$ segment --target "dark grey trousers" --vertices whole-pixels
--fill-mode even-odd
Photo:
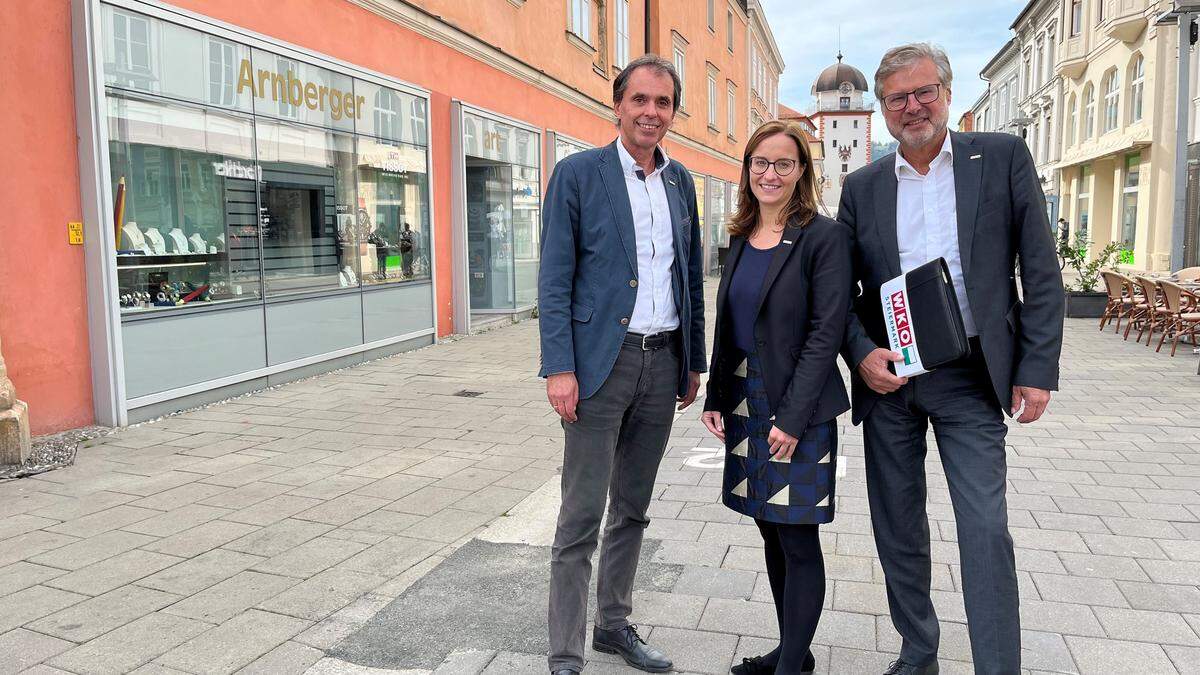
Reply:
[[[930,595],[931,569],[925,469],[927,427],[931,422],[950,492],[957,527],[964,601],[976,674],[1019,674],[1021,649],[1018,589],[1012,540],[1008,530],[1006,493],[1005,425],[981,356],[975,355],[958,363],[915,378],[899,390],[879,399],[864,421],[865,458],[869,500],[876,544],[885,576],[891,618],[904,643],[899,657],[911,664],[924,665],[937,657],[940,629]]]
[[[591,557],[595,549],[607,497],[609,509],[598,565],[596,626],[609,630],[624,627],[632,610],[632,590],[656,474],[670,434],[679,374],[679,347],[675,345],[652,351],[624,344],[606,382],[595,395],[579,402],[577,423],[563,423],[565,439],[561,505],[552,553],[549,601],[549,669],[583,670]]]

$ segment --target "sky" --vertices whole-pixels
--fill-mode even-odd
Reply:
[[[812,110],[814,101],[810,88],[822,69],[835,62],[839,46],[839,25],[844,62],[861,70],[870,84],[884,51],[892,46],[915,41],[930,41],[947,50],[954,76],[949,124],[954,129],[961,115],[970,108],[988,85],[978,77],[980,70],[1013,35],[1009,27],[1028,0],[926,0],[920,3],[898,2],[894,0],[760,0],[785,64],[779,87],[779,102],[804,113]],[[877,103],[872,128],[874,141],[891,141]]]

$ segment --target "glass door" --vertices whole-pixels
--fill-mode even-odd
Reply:
[[[472,312],[491,310],[512,310],[515,306],[515,284],[513,260],[513,173],[511,165],[468,156],[465,168],[469,290],[470,308]]]

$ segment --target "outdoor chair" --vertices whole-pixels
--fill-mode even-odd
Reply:
[[[1141,295],[1142,315],[1140,319],[1140,328],[1136,342],[1140,343],[1143,335],[1148,331],[1147,346],[1150,346],[1155,328],[1167,321],[1162,297],[1162,293],[1154,280],[1143,276],[1134,276],[1135,283],[1142,291]],[[1130,322],[1126,330],[1126,339],[1134,322]]]
[[[1160,351],[1169,333],[1172,338],[1171,357],[1175,355],[1176,349],[1181,336],[1185,334],[1189,336],[1192,344],[1196,345],[1196,328],[1200,321],[1200,297],[1171,281],[1162,280],[1158,282],[1162,292],[1165,306],[1165,312],[1168,318],[1156,352]]]
[[[1100,330],[1102,331],[1108,322],[1115,319],[1115,332],[1119,332],[1121,321],[1135,313],[1137,303],[1134,291],[1134,283],[1130,278],[1110,270],[1101,271],[1108,295],[1108,300],[1100,322]]]
[[[1182,283],[1194,282],[1195,281],[1200,280],[1200,267],[1190,267],[1179,270],[1173,275],[1176,281]]]

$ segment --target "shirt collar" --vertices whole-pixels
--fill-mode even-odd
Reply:
[[[615,142],[617,147],[620,160],[625,175],[641,178],[638,173],[642,170],[636,161],[627,150],[619,137]],[[668,165],[670,160],[662,146],[658,145],[655,149],[655,159],[656,169],[650,174],[651,176],[658,175]]]
[[[895,173],[898,180],[905,177],[905,173],[910,177],[923,177],[903,156],[898,149],[896,155]],[[931,169],[937,164],[944,161],[953,163],[953,152],[951,140],[951,133],[947,130],[942,147],[938,154],[930,164]]]

